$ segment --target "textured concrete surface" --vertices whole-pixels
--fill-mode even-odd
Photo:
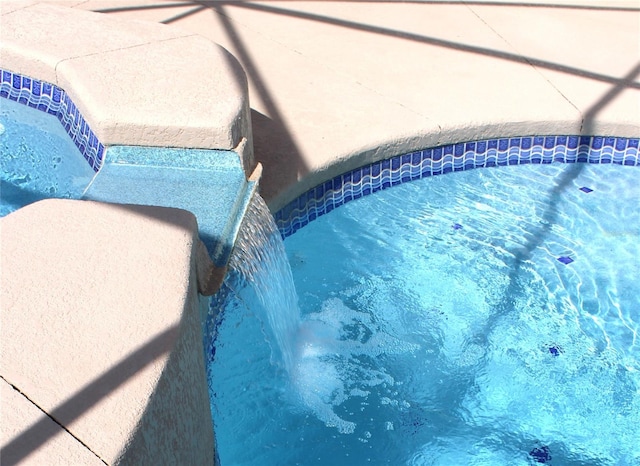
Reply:
[[[130,145],[238,150],[245,159],[248,174],[253,168],[250,122],[246,77],[237,61],[224,49],[199,35],[169,26],[142,21],[128,21],[117,18],[59,6],[30,2],[9,2],[2,5],[0,37],[1,67],[56,84],[67,92],[104,145]],[[79,2],[61,2],[71,6]],[[60,27],[70,23],[75,27]]]
[[[195,216],[183,210],[157,207],[107,204],[85,201],[43,200],[0,218],[2,271],[0,282],[2,294],[1,308],[0,375],[69,432],[80,443],[89,447],[93,455],[108,463],[147,464],[213,464],[214,443],[202,344],[201,305],[197,292],[198,270],[212,270],[195,262],[203,259]],[[37,464],[39,456],[60,436],[47,417],[41,416],[23,429],[3,429],[2,458],[23,458]],[[15,412],[14,395],[2,398],[3,425]],[[64,452],[51,457],[60,462],[66,457]],[[60,447],[72,440],[65,434]]]
[[[260,189],[273,211],[321,181],[366,162],[425,147],[480,138],[515,135],[589,133],[625,136],[640,136],[640,6],[636,0],[444,1],[326,1],[160,2],[153,0],[88,0],[75,8],[104,12],[107,16],[169,23],[184,30],[203,35],[224,46],[238,58],[248,75],[256,158],[265,167]]]
[[[14,449],[15,455],[10,452],[2,451],[2,464],[16,464],[22,455],[19,453],[22,448],[34,452],[27,457],[30,464],[51,465],[104,465],[101,460],[69,433],[49,417],[27,398],[4,380],[0,379],[0,398],[2,405],[2,421],[0,425],[0,437],[4,446],[5,439],[12,439],[19,438],[22,432],[27,431],[32,425],[40,424],[42,436],[48,440],[41,444],[36,437],[23,437],[21,448]]]

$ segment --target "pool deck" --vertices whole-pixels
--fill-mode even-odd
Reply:
[[[240,132],[215,133],[226,148],[205,140],[206,148],[234,149],[244,136],[249,145],[245,159],[263,164],[261,191],[273,212],[312,187],[340,173],[373,161],[427,147],[486,138],[528,135],[573,134],[640,137],[640,4],[639,0],[416,1],[220,1],[130,0],[0,1],[3,14],[16,5],[44,3],[103,13],[105,17],[170,24],[159,44],[171,51],[162,58],[166,66],[181,66],[182,79],[162,80],[158,98],[166,99],[173,86],[184,96],[202,95],[202,82],[188,79],[189,69],[180,64],[196,52],[170,46],[177,40],[200,45],[199,35],[223,46],[239,61],[248,78],[251,130],[246,131],[246,122],[230,116],[242,114],[242,98],[219,115],[202,105],[176,108],[178,118],[192,128],[209,128],[222,118],[228,119],[221,127],[232,128],[239,121]],[[67,324],[67,333],[92,323],[58,322],[47,311],[54,301],[65,318],[84,319],[57,286],[72,286],[54,273],[71,274],[82,260],[93,265],[94,277],[105,277],[86,288],[81,273],[74,278],[84,300],[98,300],[102,306],[127,310],[148,302],[133,328],[128,321],[101,321],[95,326],[119,353],[110,359],[108,345],[96,351],[90,338],[76,340],[67,354],[64,347],[47,349],[49,373],[74,353],[83,357],[65,364],[90,367],[92,376],[50,373],[43,384],[39,372],[30,383],[46,416],[5,380],[1,381],[3,449],[8,438],[13,449],[31,452],[18,458],[40,465],[55,457],[61,463],[118,463],[120,452],[104,433],[124,419],[121,438],[126,438],[140,420],[130,413],[118,413],[118,404],[101,386],[83,383],[104,381],[100,374],[112,375],[106,382],[129,386],[127,367],[108,363],[143,349],[154,373],[140,383],[138,414],[155,428],[152,411],[172,403],[180,388],[171,387],[161,401],[153,387],[190,364],[198,371],[203,361],[174,361],[167,348],[187,344],[175,333],[176,323],[198,312],[194,280],[200,255],[194,218],[174,210],[122,212],[122,208],[79,206],[51,200],[54,211],[40,205],[2,223],[2,271],[18,271],[22,281],[38,292],[37,313],[15,321],[7,317],[8,296],[2,286],[2,375],[17,380],[35,366],[40,343],[54,333],[49,325]],[[103,73],[82,64],[97,61],[90,53],[82,58],[73,55],[45,65],[44,73],[54,71],[54,77],[106,85],[98,76],[119,71],[113,61]],[[136,273],[133,263],[156,267],[178,291],[179,297],[157,298],[164,286]],[[99,242],[81,228],[94,221],[72,220],[78,215],[88,218],[111,218],[116,230],[103,229]],[[165,116],[141,108],[150,101],[134,99],[135,122],[161,126]],[[62,251],[72,251],[62,272],[44,260],[61,237]],[[90,94],[73,95],[88,107],[105,108],[110,99],[92,87]],[[197,133],[166,133],[158,134],[164,145],[183,137],[182,145],[203,143]],[[88,113],[97,121],[106,122],[101,134],[116,141],[122,130],[104,115]],[[57,213],[42,234],[21,235],[48,212]],[[162,300],[181,313],[164,314],[149,329],[146,323],[156,318],[154,303]],[[163,258],[156,255],[149,235],[158,235],[174,253]],[[134,70],[136,43],[126,43],[107,53],[123,53]],[[33,306],[20,284],[11,294],[26,311]],[[77,413],[73,404],[63,404],[80,394],[88,413]],[[128,273],[124,288],[110,296],[120,285],[114,266]],[[47,324],[34,336],[27,331],[42,318]],[[202,404],[202,391],[191,394],[192,405]],[[136,129],[142,143],[157,136]],[[138,23],[141,30],[158,30],[158,24]],[[118,254],[113,256],[109,241],[116,241]],[[28,445],[36,427],[35,448]],[[65,53],[64,47],[49,50],[52,54]],[[197,62],[194,73],[207,71]],[[144,340],[158,334],[165,340]],[[129,257],[132,250],[146,257]],[[22,337],[25,343],[7,344]],[[77,258],[87,253],[91,260]]]
[[[640,136],[640,3],[636,0],[576,0],[364,1],[227,1],[91,0],[60,3],[113,16],[165,23],[208,38],[228,49],[240,62],[248,76],[255,158],[264,166],[261,191],[273,212],[306,190],[335,175],[377,159],[447,143],[513,135],[584,134]]]

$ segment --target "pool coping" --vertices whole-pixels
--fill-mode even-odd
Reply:
[[[141,462],[213,464],[215,451],[202,344],[202,322],[212,295],[221,284],[230,249],[223,236],[233,237],[245,208],[258,183],[259,171],[254,163],[246,78],[241,66],[225,49],[202,37],[165,25],[109,18],[103,15],[35,2],[24,1],[2,4],[0,105],[7,98],[56,117],[96,174],[83,197],[109,202],[46,200],[28,206],[2,218],[2,321],[11,338],[2,338],[2,387],[23,403],[7,405],[3,396],[3,413],[15,417],[30,412],[31,423],[2,430],[3,461],[37,461],[50,457],[66,463],[86,451],[97,463]],[[169,173],[196,170],[220,177],[220,196],[237,218],[217,220],[201,241],[199,226],[193,214],[176,208],[184,206],[185,193],[152,193],[148,206],[127,205],[129,191],[95,182],[122,167],[134,171],[145,167]],[[157,286],[168,295],[152,306]],[[101,342],[100,354],[92,356],[94,342]],[[91,388],[99,383],[108,392],[99,394]],[[43,364],[27,363],[35,355],[40,355]],[[162,251],[153,252],[155,242],[166,244]],[[134,251],[147,256],[131,262]],[[44,298],[37,312],[29,306]],[[37,279],[43,272],[56,280]],[[120,375],[124,371],[125,379],[113,385]],[[59,24],[75,24],[74,28],[63,28]],[[173,448],[176,442],[189,448]],[[98,324],[88,326],[87,317]]]

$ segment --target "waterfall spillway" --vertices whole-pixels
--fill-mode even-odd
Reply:
[[[279,231],[263,199],[257,194],[252,198],[238,234],[229,266],[237,275],[241,286],[251,286],[265,311],[267,339],[271,342],[274,362],[281,364],[288,373],[292,370],[294,356],[294,347],[300,323],[300,314],[297,302],[297,297],[290,268]]]

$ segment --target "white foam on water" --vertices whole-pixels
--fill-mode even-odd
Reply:
[[[360,358],[375,358],[384,354],[396,354],[410,352],[416,350],[417,346],[403,342],[385,332],[383,328],[378,327],[370,314],[352,310],[337,298],[331,298],[324,302],[321,310],[306,316],[301,323],[297,341],[294,368],[291,375],[293,386],[300,402],[328,427],[335,427],[340,433],[349,434],[355,431],[356,423],[345,419],[335,411],[348,400],[355,397],[366,398],[371,391],[365,389],[385,384],[390,388],[396,381],[378,364],[364,364]]]

